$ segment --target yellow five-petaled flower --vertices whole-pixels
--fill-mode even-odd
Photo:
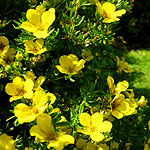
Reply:
[[[120,9],[122,10],[114,11],[116,10],[116,6],[114,4],[107,2],[106,2],[102,4],[99,2],[96,3],[97,7],[97,12],[104,18],[103,22],[105,23],[109,23],[121,20],[118,18],[117,17],[121,16],[126,13],[126,10],[124,9]]]
[[[37,117],[37,125],[32,126],[32,128],[30,130],[30,134],[31,136],[35,136],[35,141],[46,142],[48,143],[47,148],[50,149],[52,147],[56,149],[57,150],[63,150],[64,146],[67,146],[69,144],[74,144],[74,137],[70,136],[72,135],[67,134],[64,132],[60,131],[56,132],[53,125],[51,116],[47,114],[43,114],[45,113],[41,114],[41,115]]]
[[[36,9],[30,9],[26,12],[26,16],[28,20],[29,21],[26,21],[21,24],[21,28],[22,28],[28,31],[34,33],[32,34],[38,38],[45,38],[49,35],[48,30],[49,26],[54,22],[55,18],[55,9],[53,8],[51,8],[47,11],[45,11],[43,7],[39,5],[39,6],[36,7]]]
[[[44,43],[43,39],[37,39],[35,42],[31,40],[26,40],[24,45],[25,47],[25,49],[27,53],[31,53],[35,55],[41,54],[45,52],[46,50],[47,52],[47,49],[43,47]]]
[[[14,113],[17,118],[18,118],[18,122],[21,124],[23,124],[25,122],[30,122],[36,119],[38,115],[39,115],[45,111],[45,110],[48,106],[48,100],[51,100],[51,103],[49,104],[53,104],[55,102],[56,98],[54,94],[52,93],[45,93],[45,91],[41,88],[40,87],[36,89],[36,90],[33,94],[32,101],[31,99],[32,103],[32,106],[29,106],[23,103],[21,103],[17,104],[14,108]]]
[[[61,64],[56,66],[58,70],[62,73],[69,74],[67,75],[72,75],[77,74],[83,67],[84,69],[84,65],[86,61],[83,59],[82,59],[78,61],[78,57],[76,55],[72,54],[68,55],[69,56],[65,55],[64,55],[59,58],[59,63]]]
[[[110,132],[112,127],[112,123],[108,121],[103,121],[103,117],[102,114],[101,114],[97,112],[95,113],[91,116],[87,113],[85,112],[81,114],[80,113],[79,119],[80,123],[83,127],[83,129],[79,129],[78,127],[77,132],[80,132],[86,135],[89,135],[92,140],[96,142],[100,142],[101,141],[105,138],[103,134],[101,133],[106,132]]]
[[[12,100],[17,100],[22,98],[23,97],[28,99],[32,98],[33,92],[34,83],[31,79],[27,79],[26,82],[23,78],[19,77],[16,77],[14,78],[12,83],[7,83],[6,87],[5,85],[5,90],[7,94],[13,96],[10,98],[10,102],[14,101]]]

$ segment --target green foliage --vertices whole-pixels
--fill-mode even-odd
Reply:
[[[43,76],[45,80],[43,84],[38,83],[41,88],[47,93],[53,93],[56,97],[56,101],[51,105],[52,99],[48,98],[47,107],[44,112],[52,117],[52,122],[57,133],[60,128],[75,138],[75,143],[67,146],[63,149],[77,149],[77,140],[81,137],[88,142],[92,141],[89,136],[78,132],[78,129],[83,127],[79,117],[83,112],[94,114],[95,112],[99,112],[103,115],[104,121],[107,120],[111,121],[113,125],[112,131],[109,133],[104,133],[105,139],[102,141],[96,143],[99,147],[106,142],[111,149],[111,140],[118,142],[119,146],[119,149],[126,149],[125,143],[132,143],[131,149],[137,149],[137,147],[143,148],[149,137],[148,128],[148,117],[146,117],[149,107],[138,106],[136,115],[133,113],[125,116],[121,119],[112,116],[112,104],[113,100],[117,94],[112,92],[107,80],[109,75],[114,78],[113,88],[116,90],[114,85],[121,81],[130,79],[127,71],[124,69],[120,70],[116,57],[122,58],[126,49],[124,45],[124,41],[122,37],[115,37],[115,33],[120,31],[118,26],[120,21],[116,21],[109,23],[104,23],[102,15],[97,12],[97,7],[95,3],[91,3],[87,0],[64,0],[63,2],[59,0],[47,0],[43,1],[29,0],[14,1],[6,0],[3,4],[3,8],[0,1],[0,14],[2,14],[0,30],[0,35],[8,38],[10,47],[15,49],[14,60],[9,62],[5,61],[5,65],[1,64],[0,73],[1,80],[0,87],[0,94],[3,95],[1,99],[2,105],[0,108],[2,118],[0,121],[1,125],[0,129],[0,133],[6,133],[16,139],[16,148],[21,149],[25,149],[25,147],[29,147],[40,150],[46,150],[47,144],[46,142],[34,142],[34,138],[30,134],[30,129],[36,124],[36,120],[19,124],[19,120],[15,113],[16,106],[21,103],[28,105],[31,110],[35,103],[32,98],[27,99],[25,96],[17,100],[10,103],[9,100],[10,96],[6,95],[7,91],[6,85],[11,82],[16,77],[21,77],[25,79],[27,71],[32,71],[37,78],[32,81],[35,83],[38,77]],[[49,35],[45,38],[43,38],[43,43],[42,48],[46,48],[48,50],[41,54],[37,53],[37,54],[27,52],[27,47],[24,43],[28,40],[31,41],[35,44],[37,39],[32,32],[23,29],[21,26],[27,20],[26,15],[27,10],[31,9],[35,9],[39,4],[48,11],[51,8],[55,8],[56,19],[48,29]],[[108,0],[108,2],[115,4],[117,10],[125,9],[129,14],[130,6],[128,1],[112,0]],[[74,65],[73,67],[79,68],[76,74],[72,74],[74,70],[69,72],[66,68],[73,63],[68,61],[70,53],[74,55],[73,61],[77,63],[78,67]],[[92,59],[88,60],[82,53],[90,50]],[[138,103],[140,97],[135,95],[131,98]],[[61,65],[61,60],[62,56],[65,56],[65,60],[63,60],[66,66]],[[137,145],[135,143],[136,136],[139,136]],[[138,120],[139,117],[146,118],[141,121]],[[61,72],[58,68],[58,66],[63,68]],[[67,120],[61,120],[63,115]],[[124,94],[124,89],[119,93]],[[82,65],[81,61],[87,61]],[[121,66],[125,66],[125,62],[123,62]],[[34,93],[38,88],[34,87]],[[69,73],[63,72],[66,69]],[[4,59],[2,55],[0,59]],[[75,60],[76,56],[79,60]]]

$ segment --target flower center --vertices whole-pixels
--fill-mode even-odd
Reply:
[[[117,101],[115,99],[114,102],[111,104],[112,110],[116,109],[120,104],[115,102]]]
[[[74,72],[74,68],[71,68],[71,66],[68,70],[69,73],[73,73]]]
[[[48,135],[48,139],[51,140],[56,140],[57,134],[56,132],[52,132],[52,133]]]
[[[22,96],[27,92],[23,89],[19,89],[18,92],[20,96]]]
[[[96,128],[93,126],[91,126],[90,129],[91,132],[95,132]]]
[[[43,25],[39,25],[38,30],[43,31],[44,30],[44,26]]]
[[[32,110],[34,114],[38,114],[39,112],[38,108],[34,107]]]
[[[32,49],[33,52],[36,53],[39,51],[37,48]]]

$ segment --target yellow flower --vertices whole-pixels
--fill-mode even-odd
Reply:
[[[27,71],[25,77],[24,76],[25,80],[30,79],[34,82],[34,86],[33,89],[35,90],[41,86],[45,80],[45,77],[41,76],[39,76],[35,81],[36,76],[35,75],[32,71]]]
[[[107,79],[107,83],[110,90],[112,94],[118,94],[124,91],[126,91],[129,86],[129,83],[125,80],[121,82],[118,83],[117,86],[114,84],[114,79],[110,76],[108,76]]]
[[[146,106],[148,102],[145,98],[144,96],[141,96],[140,100],[138,101],[138,105],[140,105],[142,107]]]
[[[9,45],[9,40],[4,36],[0,36],[0,57],[4,58],[3,57],[4,54],[5,56],[5,54],[8,50],[10,46]]]
[[[93,59],[93,55],[91,55],[91,51],[87,50],[89,51],[83,51],[82,53],[82,57],[87,61],[89,61]]]
[[[126,98],[125,100],[125,96],[122,94],[116,94],[116,95],[112,101],[111,104],[112,115],[119,119],[120,119],[124,116],[125,116],[137,113],[137,110],[136,109],[138,105],[137,104],[135,100],[136,99],[132,99]]]
[[[97,7],[97,12],[104,18],[103,22],[105,23],[109,23],[121,20],[118,18],[117,17],[121,16],[126,13],[126,10],[124,9],[120,9],[122,10],[114,11],[116,10],[116,6],[114,4],[107,2],[105,2],[105,3],[101,5],[101,3],[99,2],[96,3]]]
[[[27,106],[26,104],[22,103],[17,104],[14,109],[14,113],[15,115],[18,119],[19,124],[23,124],[25,122],[30,122],[36,119],[38,115],[39,115],[45,111],[45,110],[48,106],[48,100],[51,100],[51,104],[53,104],[54,103],[56,99],[55,95],[51,93],[47,93],[46,95],[45,91],[41,88],[39,88],[33,93],[32,102],[32,106]]]
[[[0,136],[0,150],[15,150],[15,142],[11,137],[4,133],[1,135]]]
[[[21,28],[22,28],[28,31],[34,33],[32,34],[38,38],[45,38],[49,35],[48,30],[49,26],[54,22],[55,18],[55,9],[53,8],[51,8],[47,11],[46,12],[42,6],[37,6],[36,9],[30,9],[26,12],[26,16],[28,20],[29,21],[26,21],[21,24]]]
[[[0,63],[6,70],[6,68],[10,66],[8,65],[14,62],[14,61],[16,50],[13,48],[12,48],[8,49],[8,50],[5,54],[4,53],[2,58],[0,58]]]
[[[42,113],[44,114],[41,114],[41,115],[37,117],[37,125],[32,126],[32,128],[30,130],[30,134],[31,136],[35,136],[35,141],[46,142],[48,143],[47,148],[50,149],[52,147],[57,150],[63,150],[64,146],[67,146],[69,144],[74,144],[74,137],[70,136],[72,135],[66,134],[64,133],[66,132],[60,132],[62,131],[56,132],[55,130],[52,123],[52,119],[50,115],[46,114]]]
[[[125,99],[125,96],[122,94],[117,94],[112,101],[111,104],[112,115],[119,119],[121,119],[129,110],[129,105]]]
[[[6,87],[5,85],[5,90],[7,94],[13,96],[10,98],[10,102],[14,101],[12,100],[17,100],[22,98],[23,97],[28,99],[32,98],[33,92],[32,90],[34,85],[33,81],[30,79],[29,79],[25,81],[24,80],[24,79],[20,77],[16,77],[14,78],[12,83],[7,83]]]
[[[121,61],[118,56],[116,56],[117,60],[117,64],[120,74],[122,70],[123,71],[126,71],[124,72],[129,73],[134,72],[134,70],[130,69],[127,62],[125,62],[124,57]]]
[[[78,61],[78,57],[76,55],[72,54],[68,55],[69,56],[65,55],[64,55],[59,58],[59,63],[61,64],[56,66],[58,70],[62,73],[68,74],[71,75],[77,74],[83,67],[84,69],[84,63],[87,62],[83,59],[82,59]]]
[[[79,129],[78,127],[77,132],[80,132],[84,134],[89,135],[92,140],[96,142],[100,142],[101,141],[105,138],[103,134],[101,133],[104,132],[110,132],[112,127],[112,123],[108,121],[103,121],[103,117],[99,112],[95,113],[91,116],[87,113],[86,112],[81,114],[80,113],[79,119],[80,123],[83,127],[83,129]]]
[[[48,50],[45,48],[43,48],[44,41],[42,40],[44,39],[37,39],[35,42],[31,40],[26,40],[24,45],[27,53],[31,53],[35,55],[44,53],[44,52]]]

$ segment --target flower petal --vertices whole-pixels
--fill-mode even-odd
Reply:
[[[15,115],[18,119],[19,124],[23,124],[25,122],[30,122],[36,119],[36,114],[32,113],[32,109],[28,108],[30,107],[28,106],[23,103],[21,103],[17,104],[14,108],[14,113]]]
[[[39,24],[40,26],[41,20],[41,12],[40,14],[37,10],[33,9],[28,9],[26,13],[26,16],[29,21],[30,22],[34,25],[38,26]]]
[[[102,141],[104,139],[104,135],[102,133],[98,132],[92,132],[90,136],[93,141],[98,142]]]
[[[43,141],[45,141],[47,136],[47,134],[42,131],[39,126],[40,125],[35,125],[31,127],[30,131],[30,135],[33,136],[37,137],[38,138]]]
[[[103,12],[105,12],[111,14],[114,12],[115,12],[116,8],[117,7],[113,4],[108,2],[105,2],[102,6]]]
[[[33,83],[32,79],[27,79],[24,83],[24,90],[27,92],[32,90],[34,86],[34,81]],[[32,98],[32,97],[31,96],[31,98]]]
[[[43,25],[48,27],[54,22],[55,18],[55,9],[54,8],[50,8],[49,10],[44,12],[42,15],[42,23]]]
[[[51,132],[49,131],[54,131],[54,126],[53,128],[52,120],[51,116],[45,113],[42,114],[37,117],[37,124],[43,132],[48,134]]]
[[[112,128],[112,123],[108,121],[103,121],[105,122],[101,122],[99,125],[99,131],[102,132],[110,132]]]
[[[126,10],[125,9],[121,9],[121,10],[116,11],[110,16],[115,17],[121,16],[126,13]]]
[[[91,117],[88,113],[84,112],[86,113],[81,113],[79,117],[80,124],[86,127],[90,127],[91,125]]]
[[[29,32],[35,32],[37,29],[37,27],[31,23],[27,21],[26,21],[21,24],[21,28],[23,28],[23,29],[28,31]]]
[[[13,83],[7,83],[5,87],[5,92],[9,95],[14,96],[18,94],[18,92],[16,88],[16,85]]]
[[[95,128],[96,127],[102,122],[103,122],[103,116],[99,113],[97,112],[93,114],[91,118],[92,122],[92,124]]]

